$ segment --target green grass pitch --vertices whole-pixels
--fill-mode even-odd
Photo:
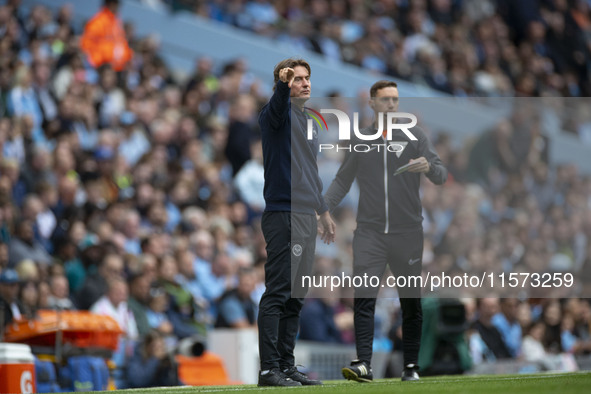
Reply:
[[[316,386],[285,388],[259,388],[254,385],[183,387],[124,390],[113,391],[108,393],[143,394],[151,393],[162,394],[221,393],[263,392],[266,394],[290,392],[294,394],[298,391],[307,393],[320,394],[359,394],[380,393],[423,394],[427,393],[448,394],[489,394],[503,394],[507,393],[528,394],[580,394],[591,393],[591,372],[581,372],[577,373],[556,373],[521,375],[493,375],[479,376],[473,375],[424,378],[417,382],[402,382],[398,379],[386,379],[378,380],[372,383],[364,384],[342,380],[325,382],[325,386]]]

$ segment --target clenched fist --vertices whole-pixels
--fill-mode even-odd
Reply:
[[[295,72],[293,68],[286,67],[288,68],[284,68],[279,71],[279,79],[283,82],[287,82],[289,87],[291,88],[293,81],[295,77]]]

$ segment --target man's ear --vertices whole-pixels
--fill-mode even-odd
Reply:
[[[375,110],[375,102],[373,98],[372,98],[370,99],[369,99],[368,103],[371,108]]]

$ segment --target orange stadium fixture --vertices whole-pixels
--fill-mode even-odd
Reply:
[[[39,310],[36,319],[30,320],[22,319],[14,321],[6,328],[4,341],[23,343],[33,346],[54,346],[56,342],[56,334],[60,329],[63,335],[62,339],[63,343],[83,348],[88,347],[116,350],[119,337],[123,332],[116,321],[112,317],[98,315],[85,311],[61,311],[59,317],[57,312],[53,310]]]
[[[224,367],[222,358],[210,352],[205,352],[202,356],[196,357],[189,357],[178,355],[176,359],[179,365],[178,370],[179,378],[183,384],[194,386],[210,385],[232,385],[243,384],[239,381],[231,381],[228,376]]]

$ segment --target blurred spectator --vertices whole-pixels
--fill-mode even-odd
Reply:
[[[39,293],[37,285],[32,281],[27,280],[21,283],[19,287],[18,294],[18,298],[20,302],[19,306],[22,319],[33,319],[36,317],[37,311],[39,308]]]
[[[87,277],[84,283],[76,295],[76,305],[78,309],[87,310],[98,300],[106,294],[108,289],[108,282],[121,278],[123,273],[124,266],[124,262],[122,258],[115,254],[107,254],[100,263],[97,272]]]
[[[209,266],[203,265],[198,266],[197,277],[201,282],[204,290],[204,296],[211,302],[219,298],[224,292],[232,287],[236,285],[236,277],[234,274],[234,268],[232,258],[226,253],[220,252],[215,256],[213,261]]]
[[[265,203],[263,198],[264,176],[264,172],[262,150],[262,144],[260,140],[250,142],[250,159],[244,163],[244,164],[235,176],[234,183],[240,197],[247,205],[250,209],[258,214],[264,210]]]
[[[540,321],[532,324],[527,331],[527,335],[523,338],[523,342],[521,352],[525,360],[531,362],[537,363],[541,370],[546,371],[576,371],[578,368],[576,362],[572,356],[573,355],[561,354],[554,354],[548,353],[542,343],[545,333],[546,325]]]
[[[107,65],[102,65],[99,70],[99,81],[100,90],[99,95],[96,99],[98,102],[98,113],[99,125],[106,127],[114,126],[119,119],[125,108],[125,96],[122,90],[117,87],[117,74],[111,66]]]
[[[5,242],[1,241],[0,242],[0,272],[5,269],[8,268],[9,258],[8,246]]]
[[[86,274],[85,269],[79,256],[77,248],[73,241],[70,238],[63,236],[54,239],[54,250],[56,261],[64,267],[65,274],[68,280],[69,286],[69,291],[73,294],[75,294],[83,284]]]
[[[118,71],[122,71],[127,63],[132,59],[133,53],[128,44],[121,20],[117,16],[120,0],[104,0],[103,7],[86,25],[81,39],[80,46],[84,51],[88,57],[89,62],[95,67],[107,63],[111,64],[114,70]]]
[[[121,278],[112,278],[107,281],[108,288],[106,294],[100,298],[91,306],[90,311],[93,313],[112,317],[117,322],[127,338],[134,339],[138,339],[138,331],[133,314],[129,309],[127,304],[128,296],[128,287],[126,282]]]
[[[47,281],[42,281],[38,283],[39,302],[38,300],[38,303],[39,309],[49,309],[49,302],[48,302],[50,294],[50,287]]]
[[[546,325],[542,322],[535,322],[528,328],[527,333],[523,339],[522,349],[521,349],[523,356],[526,361],[535,362],[541,364],[544,370],[553,370],[557,369],[553,359],[546,352],[542,343],[545,333]]]
[[[565,301],[563,305],[564,314],[561,323],[561,344],[564,351],[572,354],[579,355],[587,354],[591,353],[591,334],[588,323],[591,313],[590,307],[588,301],[576,298],[572,298]]]
[[[46,147],[34,146],[27,155],[27,160],[22,167],[22,177],[28,191],[34,191],[39,186],[45,184],[55,185],[56,181],[56,175],[52,166],[51,154]]]
[[[493,184],[494,180],[492,177],[496,175],[494,171],[507,171],[515,168],[516,160],[510,148],[510,141],[513,130],[511,123],[504,119],[491,131],[481,135],[470,151],[467,176],[469,181],[483,185],[488,185]]]
[[[94,153],[94,158],[96,161],[98,171],[90,175],[85,184],[87,193],[87,200],[86,204],[91,208],[105,209],[107,205],[116,201],[119,194],[119,189],[114,179],[114,162],[115,154],[114,150],[111,146],[106,145],[102,146],[98,146]]]
[[[56,98],[51,89],[50,83],[51,79],[51,66],[48,60],[39,59],[33,62],[32,67],[33,88],[34,88],[38,103],[43,116],[43,123],[44,127],[48,123],[54,121],[58,115],[58,106]]]
[[[46,248],[52,252],[55,252],[52,244],[50,240],[57,225],[57,219],[52,209],[57,205],[57,191],[54,186],[46,182],[41,182],[36,188],[39,195],[41,206],[40,212],[36,216],[36,223],[40,237],[41,237]]]
[[[10,118],[0,118],[0,135],[3,139],[2,148],[3,158],[16,160],[22,166],[25,162],[25,138],[22,131],[25,121],[20,118],[14,118],[12,122]]]
[[[141,159],[143,155],[149,152],[151,145],[142,127],[138,124],[136,115],[130,111],[123,111],[119,118],[119,124],[121,127],[121,132],[120,141],[118,149],[119,155],[124,158],[128,165],[133,166]]]
[[[515,358],[519,357],[521,348],[522,330],[517,318],[520,302],[514,298],[500,298],[500,313],[495,314],[492,319],[492,323],[500,333],[504,342],[511,353],[511,357]]]
[[[32,129],[33,134],[30,136],[36,144],[41,144],[47,142],[41,127],[43,120],[43,115],[36,95],[32,85],[32,77],[30,69],[26,65],[21,65],[16,72],[16,85],[11,91],[8,99],[7,106],[10,113],[16,116],[27,116],[31,119],[33,128]]]
[[[575,327],[575,322],[573,317],[569,314],[565,314],[562,319],[561,324],[561,345],[563,350],[568,353],[575,353],[579,350],[580,344],[573,332]]]
[[[166,337],[172,336],[173,332],[173,327],[166,314],[169,308],[169,299],[168,295],[164,289],[160,287],[153,287],[150,289],[149,296],[148,307],[146,311],[146,316],[151,330],[156,330]],[[167,346],[167,348],[171,348]]]
[[[255,1],[250,1],[246,3],[244,10],[244,14],[241,15],[238,21],[239,25],[256,31],[260,31],[264,32],[268,26],[272,25],[277,21],[279,16],[275,8],[271,2],[264,0],[259,0]]]
[[[543,340],[544,348],[550,352],[556,354],[562,352],[561,328],[562,312],[560,307],[560,303],[556,300],[548,300],[547,304],[544,306],[542,314],[542,320],[545,325],[545,334]]]
[[[69,282],[70,290],[73,294],[78,294],[85,283],[88,276],[96,274],[96,272],[107,252],[104,244],[99,244],[95,237],[90,236],[82,240],[78,240],[72,235],[78,232],[81,227],[78,222],[72,224],[67,238],[73,243],[65,245],[66,251],[65,257],[69,257],[64,266],[65,272]],[[77,249],[75,245],[80,245]]]
[[[52,259],[39,241],[35,240],[34,235],[34,223],[30,220],[21,220],[16,227],[15,237],[11,240],[9,252],[9,264],[14,267],[19,262],[23,260],[32,260],[39,264],[47,265],[51,263]]]
[[[532,322],[532,315],[531,306],[526,302],[519,302],[517,309],[517,320],[520,325],[523,336],[526,334],[526,331],[530,326]]]
[[[202,283],[199,281],[195,272],[195,268],[194,264],[195,258],[194,254],[188,250],[177,252],[178,266],[178,274],[176,277],[176,281],[186,290],[191,293],[191,294],[195,300],[202,308],[207,309],[208,303],[203,294]]]
[[[209,300],[213,300],[219,296],[223,292],[213,291],[210,287],[212,283],[209,279],[211,275],[211,267],[215,251],[214,239],[210,232],[202,229],[202,230],[194,232],[190,237],[190,245],[196,256],[194,263],[194,271],[204,291],[204,297]],[[196,216],[200,215],[197,211]],[[201,219],[196,220],[201,221]]]
[[[159,332],[153,331],[146,335],[142,342],[138,343],[134,353],[133,357],[129,362],[127,368],[127,379],[130,388],[174,386],[179,384],[174,357],[167,352],[163,336]]]
[[[240,95],[233,100],[231,104],[229,113],[230,117],[229,122],[227,143],[224,152],[232,167],[233,176],[235,176],[246,162],[251,158],[251,152],[250,148],[251,142],[254,137],[253,125],[256,120],[256,103],[253,97],[249,95]]]
[[[332,297],[328,298],[312,298],[308,299],[302,309],[301,315],[300,332],[300,339],[318,342],[329,343],[343,343],[342,335],[337,326],[335,318],[335,305],[338,300]]]
[[[178,268],[174,257],[168,255],[161,258],[159,262],[158,272],[159,282],[169,296],[170,304],[167,313],[168,317],[174,328],[174,334],[181,339],[197,336],[204,336],[206,332],[205,312],[196,303],[190,292],[184,289],[175,279],[178,273]]]
[[[129,291],[128,306],[134,316],[138,330],[139,337],[143,337],[152,330],[148,321],[147,312],[147,308],[149,300],[150,287],[151,281],[150,276],[144,273],[138,273],[130,278],[129,283]]]
[[[56,219],[52,212],[36,194],[28,194],[24,199],[21,209],[21,219],[29,220],[33,222],[34,237],[43,247],[47,252],[53,252],[50,238],[56,225]]]
[[[0,172],[4,176],[4,180],[10,187],[9,191],[13,200],[16,205],[21,206],[24,198],[26,194],[26,185],[24,181],[20,175],[20,170],[18,162],[16,160],[4,158],[0,164]]]
[[[139,238],[140,226],[140,222],[141,218],[137,211],[131,209],[125,212],[122,232],[125,237],[125,243],[124,247],[126,252],[135,255],[141,254],[141,243]]]
[[[194,72],[192,76],[186,85],[185,91],[191,91],[197,84],[203,83],[208,91],[213,92],[217,91],[219,88],[219,79],[213,71],[214,62],[208,57],[204,56],[197,59]]]
[[[579,313],[575,314],[575,329],[574,331],[578,338],[586,344],[587,348],[586,352],[591,354],[591,349],[588,348],[591,341],[591,305],[589,300],[585,300],[577,299],[580,306]]]
[[[239,271],[238,278],[238,285],[236,288],[226,291],[220,298],[217,303],[217,321],[215,325],[218,328],[249,328],[256,327],[257,317],[257,305],[252,301],[251,294],[255,290],[256,278],[255,271],[251,268],[243,268]]]
[[[63,275],[55,275],[50,278],[49,282],[50,290],[50,295],[48,298],[48,308],[52,309],[63,310],[72,310],[76,309],[70,297],[69,286],[67,278]]]
[[[17,272],[11,269],[4,269],[0,274],[0,329],[4,327],[13,321],[13,319],[19,319],[22,317],[18,299],[19,285],[19,278]]]
[[[473,328],[480,338],[480,342],[478,351],[481,355],[479,356],[473,356],[473,358],[480,359],[484,358],[488,362],[500,359],[506,359],[512,357],[511,353],[504,341],[501,334],[493,324],[492,319],[499,310],[499,300],[496,298],[484,298],[478,300],[477,305],[478,318],[473,324]],[[475,347],[472,338],[470,344],[471,350],[474,355]]]

